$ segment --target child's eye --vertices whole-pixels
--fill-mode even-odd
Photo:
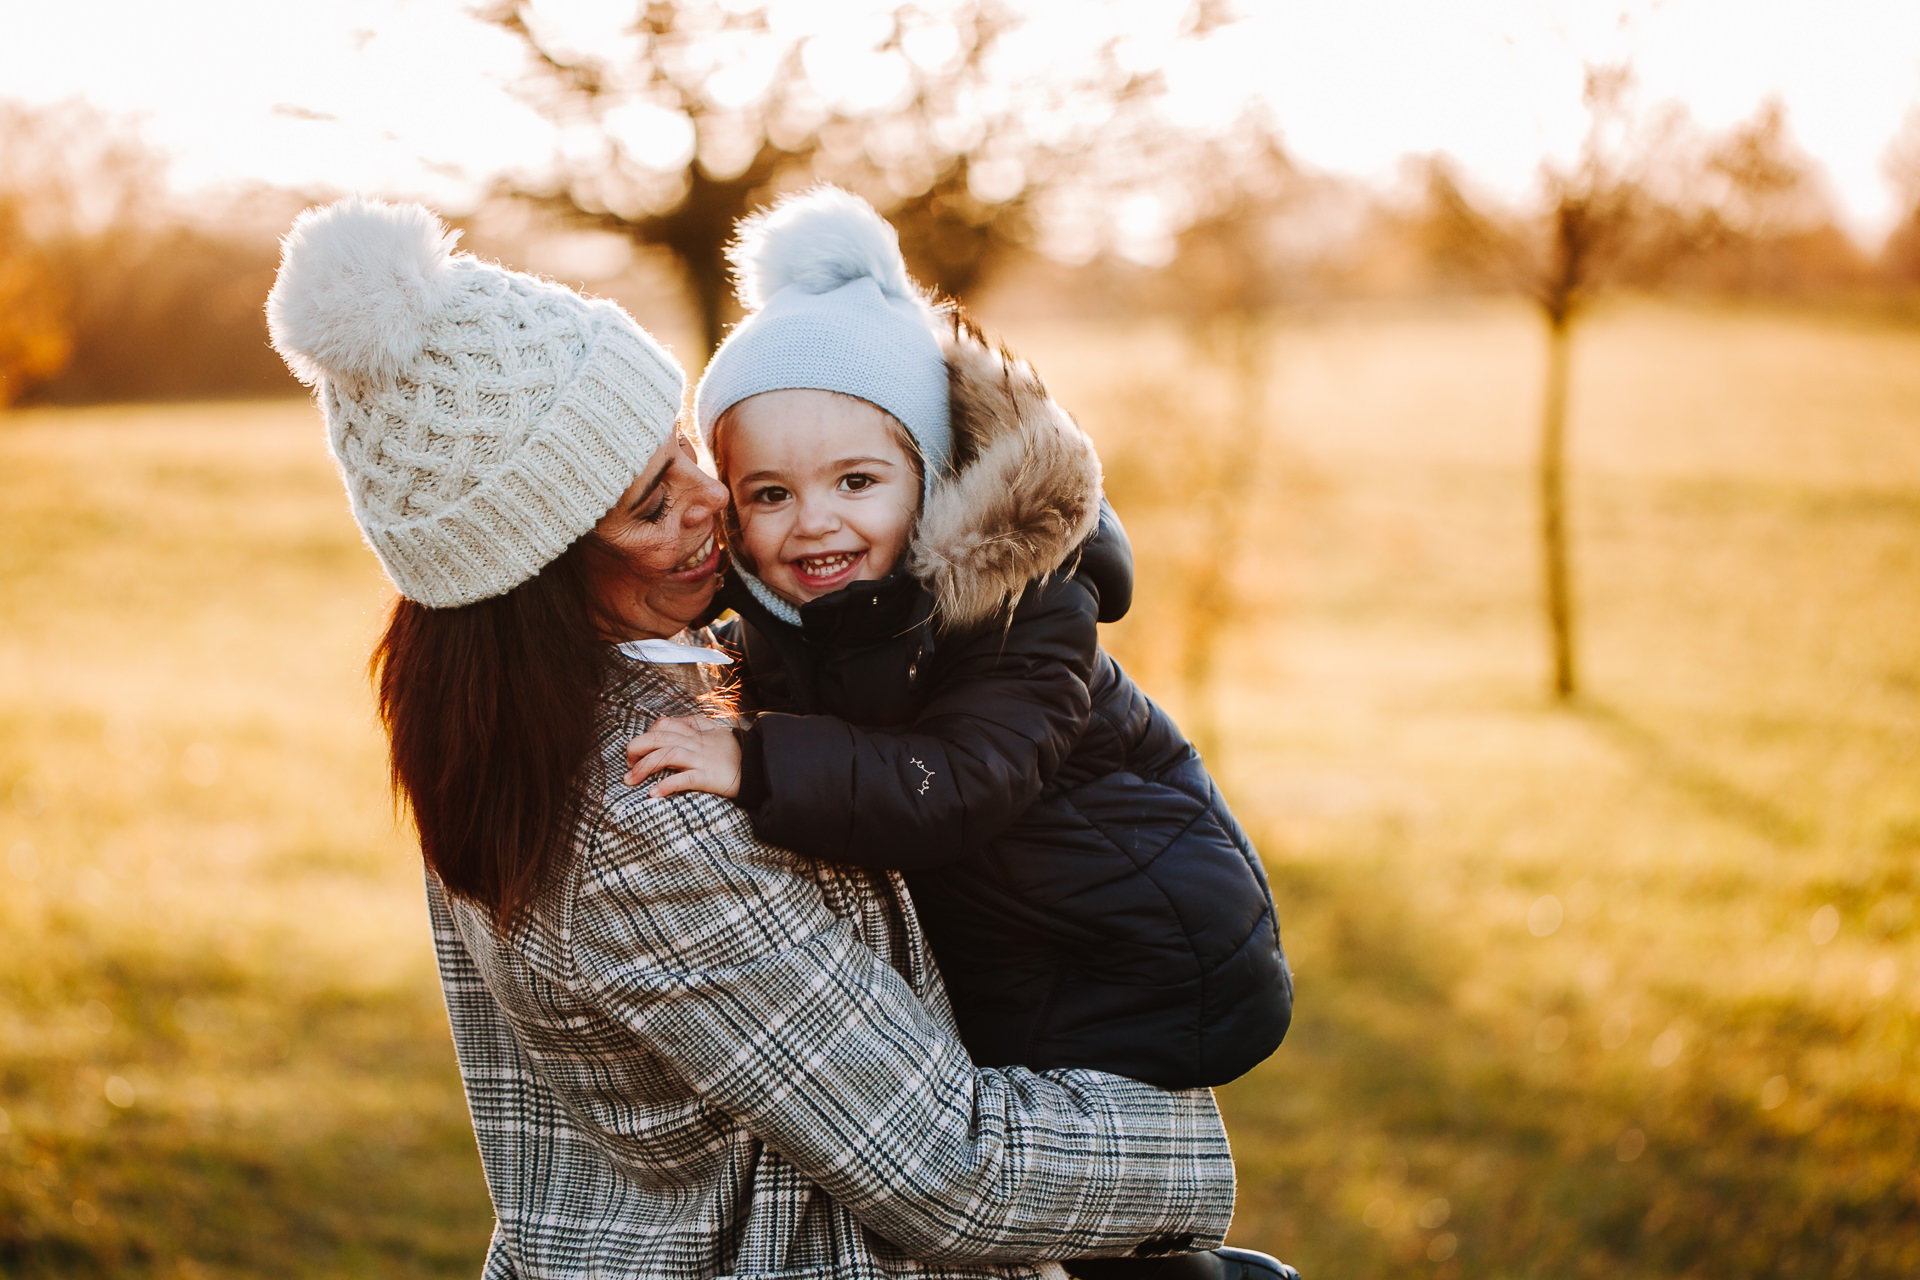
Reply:
[[[765,486],[752,491],[750,497],[751,501],[757,504],[772,505],[785,501],[790,495],[785,488],[778,486]]]
[[[865,489],[877,483],[877,479],[871,475],[860,473],[856,473],[843,476],[839,484],[844,491],[857,492]]]

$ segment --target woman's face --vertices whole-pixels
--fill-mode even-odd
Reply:
[[[717,587],[721,556],[717,538],[718,518],[726,502],[726,489],[698,467],[691,446],[678,434],[653,454],[635,481],[592,530],[615,555],[591,570],[603,614],[619,640],[670,636],[679,632],[705,612]]]
[[[819,390],[783,390],[758,394],[733,407],[727,429],[726,471],[746,556],[764,584],[794,605],[822,597],[854,581],[881,579],[893,570],[908,542],[919,507],[921,482],[887,415],[862,400]]]

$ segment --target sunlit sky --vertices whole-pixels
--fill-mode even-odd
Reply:
[[[1252,99],[1265,99],[1296,157],[1320,168],[1386,181],[1404,153],[1447,150],[1490,189],[1522,197],[1542,156],[1568,153],[1581,133],[1580,87],[1583,63],[1633,57],[1645,101],[1680,100],[1704,127],[1721,128],[1751,114],[1769,94],[1784,100],[1796,140],[1821,162],[1850,227],[1871,240],[1896,216],[1880,159],[1903,120],[1920,102],[1920,0],[1243,0],[1244,23],[1170,57],[1168,35],[1186,0],[1030,0],[1035,22],[1050,29],[1038,47],[1060,51],[1109,24],[1136,29],[1139,63],[1164,63],[1174,110],[1194,123],[1224,118]],[[491,171],[536,167],[554,148],[554,131],[510,91],[524,61],[515,40],[472,19],[465,0],[0,0],[0,96],[41,104],[76,97],[138,123],[145,138],[171,156],[174,186],[192,196],[251,181],[413,194],[457,208]],[[552,19],[587,48],[614,38],[623,0],[555,0]],[[831,15],[871,11],[874,0],[776,0],[787,22],[832,32]]]

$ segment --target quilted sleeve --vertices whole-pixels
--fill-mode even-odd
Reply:
[[[1030,806],[1079,743],[1091,713],[1090,674],[1098,653],[1097,594],[1075,580],[1030,589],[1007,622],[946,643],[919,716],[909,725],[887,729],[864,728],[832,716],[762,714],[744,734],[742,799],[761,838],[815,857],[869,867],[911,870],[951,864],[980,849]]]

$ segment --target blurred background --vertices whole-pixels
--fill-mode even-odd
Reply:
[[[261,307],[292,215],[348,191],[427,200],[465,231],[463,247],[621,301],[694,371],[736,314],[719,256],[737,216],[819,178],[859,190],[897,223],[910,263],[1033,361],[1096,440],[1140,561],[1138,602],[1109,645],[1194,736],[1267,858],[1300,993],[1295,1029],[1274,1059],[1221,1092],[1243,1178],[1233,1240],[1287,1257],[1311,1277],[1906,1277],[1920,1274],[1920,928],[1920,9],[1906,2],[1089,0],[347,0],[317,5],[0,2],[0,1271],[0,1276],[473,1276],[491,1225],[426,940],[415,849],[390,809],[363,665],[390,593],[349,519],[315,413],[267,345]]]

